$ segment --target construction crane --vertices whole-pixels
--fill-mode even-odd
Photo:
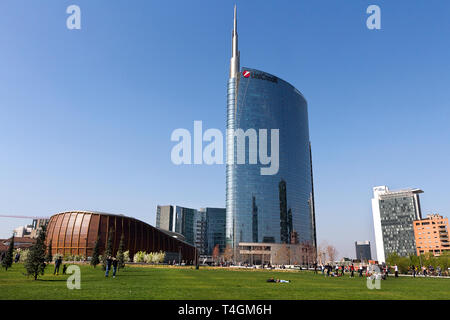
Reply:
[[[49,217],[42,217],[30,216],[26,216],[10,215],[0,215],[0,218],[11,218],[28,219],[49,219]]]

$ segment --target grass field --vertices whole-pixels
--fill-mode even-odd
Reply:
[[[393,277],[381,282],[381,290],[369,290],[366,285],[366,280],[358,277],[350,278],[348,276],[336,278],[327,278],[322,275],[307,271],[234,270],[217,268],[201,268],[197,270],[191,267],[161,267],[131,266],[119,272],[116,278],[105,278],[101,267],[93,268],[86,265],[81,265],[81,290],[69,290],[66,286],[67,275],[53,276],[53,265],[47,267],[47,273],[37,281],[25,277],[23,265],[17,264],[7,271],[0,270],[0,299],[126,299],[194,300],[199,299],[293,299],[297,300],[312,299],[450,299],[450,279],[400,277],[396,279]],[[291,283],[266,283],[269,277],[291,280]]]

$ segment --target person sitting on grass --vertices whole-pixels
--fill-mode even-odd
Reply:
[[[290,283],[290,280],[274,279],[273,277],[269,279],[268,278],[267,282],[278,283]]]

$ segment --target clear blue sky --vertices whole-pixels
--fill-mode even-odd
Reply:
[[[225,129],[226,93],[234,1],[133,1],[49,0],[43,1],[3,0],[0,6],[0,214],[49,216],[63,210],[84,209],[127,214],[154,225],[156,204],[176,204],[196,208],[208,206],[225,207],[225,166],[174,166],[170,160],[171,132],[178,127],[192,130],[194,120],[202,120],[204,128]],[[335,244],[341,256],[354,256],[354,240],[374,240],[370,200],[373,185],[388,185],[391,189],[414,187],[423,188],[422,205],[424,213],[437,212],[449,217],[450,107],[450,2],[443,1],[270,1],[247,0],[238,2],[241,65],[260,69],[279,76],[297,87],[308,99],[314,171],[318,238]],[[366,9],[371,3],[381,6],[382,30],[372,31],[366,28]],[[72,4],[80,5],[82,14],[82,30],[68,30],[66,8]],[[13,228],[30,221],[0,218],[0,238],[9,236]]]

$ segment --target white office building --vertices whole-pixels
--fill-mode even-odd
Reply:
[[[376,245],[377,259],[380,263],[385,262],[390,253],[396,253],[401,256],[407,256],[411,254],[416,254],[416,247],[413,224],[413,220],[421,220],[421,214],[419,194],[424,192],[419,189],[407,189],[394,191],[390,191],[387,186],[378,186],[373,189],[372,207]]]

